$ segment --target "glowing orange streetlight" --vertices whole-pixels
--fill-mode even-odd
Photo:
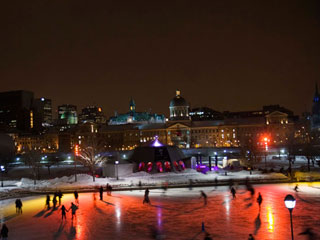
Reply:
[[[79,146],[77,143],[74,148],[74,156],[75,154],[74,160],[75,174],[75,182],[77,182],[76,166],[76,157],[79,156]]]

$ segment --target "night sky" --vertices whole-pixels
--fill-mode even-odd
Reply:
[[[80,108],[86,105],[93,104],[102,106],[105,113],[109,116],[116,110],[121,113],[127,111],[131,95],[136,101],[138,111],[150,110],[168,115],[169,100],[175,95],[175,89],[179,88],[191,107],[207,106],[219,111],[235,111],[260,109],[262,105],[279,104],[287,107],[299,114],[304,111],[310,111],[315,82],[320,82],[320,1],[287,0],[247,1],[238,0],[202,1],[161,1],[157,0],[135,1],[71,1],[59,0],[17,1],[2,1],[0,9],[0,25],[1,29],[0,48],[0,91],[23,89],[34,91],[37,97],[47,97],[53,100],[54,106],[65,103],[74,104]]]

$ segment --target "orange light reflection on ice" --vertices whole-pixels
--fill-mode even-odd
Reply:
[[[273,231],[274,233],[274,216],[272,212],[272,209],[269,205],[267,208],[267,213],[268,227],[268,231],[272,233]]]

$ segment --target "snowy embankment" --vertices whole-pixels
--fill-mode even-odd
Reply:
[[[205,174],[200,173],[192,169],[188,169],[183,172],[173,173],[165,173],[151,174],[143,172],[134,173],[118,180],[114,178],[96,178],[96,182],[93,182],[92,176],[84,174],[78,174],[76,183],[75,181],[75,176],[66,176],[49,180],[41,180],[37,181],[35,186],[32,179],[23,178],[19,181],[5,181],[4,183],[5,187],[0,189],[0,199],[14,197],[10,195],[51,192],[59,190],[66,191],[72,191],[76,190],[81,191],[91,191],[96,189],[101,186],[106,186],[107,183],[113,186],[113,188],[118,190],[131,188],[146,187],[160,187],[165,184],[169,187],[181,187],[189,186],[191,181],[193,186],[213,185],[216,181],[220,185],[228,184],[231,179],[235,181],[244,182],[247,178],[254,183],[279,182],[284,182],[289,179],[283,174],[277,173],[262,174],[261,172],[255,171],[250,175],[248,171],[228,172],[227,176],[222,172],[209,172]]]

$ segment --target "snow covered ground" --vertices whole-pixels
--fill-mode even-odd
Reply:
[[[0,189],[0,198],[7,198],[6,194],[14,192],[18,194],[21,191],[53,191],[60,190],[64,191],[81,190],[91,190],[100,186],[104,186],[108,183],[112,185],[115,188],[121,188],[138,187],[140,181],[142,186],[162,187],[164,183],[170,186],[174,186],[189,185],[191,180],[193,185],[206,184],[210,183],[213,184],[216,178],[219,184],[228,184],[229,179],[238,180],[244,180],[248,178],[251,180],[288,180],[285,175],[278,173],[261,174],[261,172],[255,171],[250,175],[249,171],[229,172],[225,176],[225,171],[217,172],[209,172],[205,174],[200,173],[193,169],[189,169],[178,173],[165,173],[151,174],[144,172],[133,173],[125,178],[120,178],[118,181],[114,178],[97,178],[93,183],[92,176],[85,174],[77,174],[77,183],[74,176],[68,176],[47,180],[38,180],[35,186],[32,179],[23,178],[18,181],[4,181],[4,187]]]

